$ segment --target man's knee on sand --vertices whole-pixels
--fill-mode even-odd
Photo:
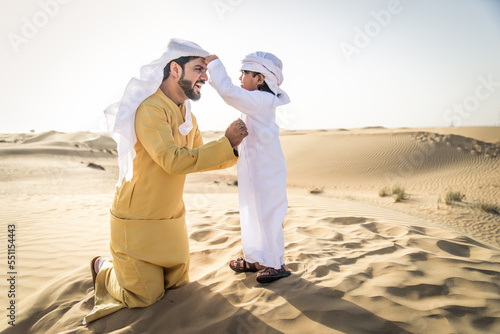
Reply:
[[[165,291],[164,286],[163,268],[151,265],[144,262],[130,259],[125,265],[120,261],[115,262],[114,273],[118,282],[114,283],[119,285],[120,294],[120,299],[128,308],[145,307],[153,304],[163,296]]]
[[[124,289],[124,303],[129,308],[137,308],[150,306],[161,299],[164,295],[167,289],[176,289],[183,286],[189,282],[189,276],[187,270],[188,266],[183,264],[184,265],[179,265],[165,272],[165,274],[161,280],[159,279],[147,283],[142,286],[140,293],[137,290],[135,293],[129,290]],[[138,279],[142,279],[139,276]]]
[[[162,298],[165,292],[163,285],[160,281],[159,284],[155,284],[154,286],[150,287],[145,291],[142,291],[141,295],[128,291],[124,290],[124,298],[123,303],[129,308],[141,308],[149,306],[155,303]]]
[[[164,270],[164,289],[175,289],[179,288],[183,286],[189,282],[189,272],[188,274],[189,266],[189,256],[185,262],[186,263],[181,263],[177,265]]]

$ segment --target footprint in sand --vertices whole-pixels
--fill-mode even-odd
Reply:
[[[334,218],[328,217],[330,218],[326,218],[322,219],[322,220],[336,224],[349,225],[360,224],[364,223],[368,221],[367,218],[361,217],[338,217]]]
[[[500,278],[500,273],[499,271],[485,270],[469,267],[464,267],[465,270],[474,271],[478,272],[485,275],[492,276],[496,276],[499,280]]]
[[[363,256],[375,256],[382,255],[391,254],[397,251],[398,249],[398,247],[394,246],[386,246],[373,251],[368,252]]]
[[[313,275],[316,277],[322,277],[326,276],[331,272],[329,271],[340,272],[340,268],[338,264],[333,264],[335,263],[328,265],[321,265],[316,268],[312,271],[312,275]]]
[[[443,240],[439,240],[436,245],[442,250],[452,255],[458,256],[461,257],[470,257],[470,247],[465,245],[455,243]]]
[[[298,228],[298,232],[305,235],[314,237],[320,239],[327,239],[333,241],[343,241],[343,235],[331,229],[324,227],[305,227],[299,226]]]
[[[429,254],[424,252],[423,252],[419,251],[421,252],[411,253],[407,255],[413,263],[414,260],[415,261],[427,261],[429,257]]]
[[[224,214],[226,215],[238,215],[239,213],[239,211],[229,211]]]
[[[191,233],[190,238],[195,241],[200,242],[209,242],[210,245],[216,245],[225,243],[228,239],[229,237],[226,235],[219,235],[217,232],[209,230],[202,230]]]
[[[342,246],[349,249],[360,249],[362,246],[362,244],[358,242],[345,242],[347,243],[343,243]]]
[[[376,224],[372,222],[368,223],[365,223],[361,225],[364,228],[373,233],[378,234],[379,232],[379,231]]]
[[[214,234],[214,232],[209,230],[201,230],[191,233],[190,238],[198,242],[205,241],[209,238]]]
[[[412,300],[418,300],[431,297],[448,295],[449,289],[447,285],[420,284],[419,285],[399,287],[387,287],[386,291],[393,296],[400,297]]]
[[[216,245],[225,243],[229,238],[228,236],[219,236],[220,237],[216,238],[215,239],[210,241],[210,245]]]

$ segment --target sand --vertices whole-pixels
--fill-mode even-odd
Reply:
[[[145,309],[126,309],[85,326],[80,323],[93,306],[93,290],[88,261],[96,255],[109,255],[109,229],[108,214],[117,176],[116,149],[112,139],[102,134],[82,133],[0,134],[0,161],[1,239],[0,255],[4,280],[10,277],[7,264],[8,226],[15,225],[15,298],[8,298],[9,284],[1,284],[0,306],[3,310],[0,331],[7,333],[392,333],[499,333],[500,327],[500,214],[482,211],[480,203],[500,206],[500,128],[387,129],[377,127],[349,130],[284,131],[281,136],[288,167],[289,210],[284,225],[287,263],[292,271],[291,277],[266,285],[257,284],[254,274],[236,274],[228,268],[228,261],[241,255],[236,169],[188,176],[185,195],[191,255],[191,283],[177,290],[170,290],[159,302]],[[397,185],[405,189],[404,201],[395,203],[392,196],[379,197],[379,190]],[[445,194],[450,191],[464,193],[465,199],[452,205],[445,204]],[[8,324],[8,310],[11,300],[15,301],[15,327]],[[220,137],[222,133],[206,132],[206,140]]]

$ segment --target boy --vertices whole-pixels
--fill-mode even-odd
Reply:
[[[247,55],[242,62],[241,87],[233,85],[221,61],[214,54],[205,59],[210,75],[210,83],[217,91],[226,103],[242,112],[242,120],[246,123],[249,135],[240,147],[238,166],[238,180],[240,207],[240,222],[244,257],[230,262],[229,267],[236,272],[255,272],[265,269],[256,275],[258,283],[267,283],[291,275],[284,263],[284,240],[282,223],[285,217],[288,205],[286,191],[286,165],[279,138],[279,128],[275,120],[276,107],[290,102],[288,95],[280,88],[283,78],[281,60],[271,53],[256,52]]]

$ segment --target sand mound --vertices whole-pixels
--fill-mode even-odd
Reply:
[[[500,145],[500,129],[497,125],[497,127],[462,127],[436,128],[420,129],[423,131],[437,133],[444,135],[456,135],[464,137],[470,138],[489,143]],[[408,131],[415,131],[412,129],[408,129]]]
[[[387,130],[375,133],[365,133],[366,130],[342,132],[316,132],[303,136],[283,135],[282,143],[287,161],[294,162],[288,164],[288,181],[290,185],[312,188],[348,188],[353,189],[370,187],[376,190],[388,185],[400,184],[414,190],[438,195],[450,188],[467,192],[470,196],[480,198],[500,198],[500,172],[500,146],[490,143],[457,135],[446,135],[428,132],[395,132]]]
[[[104,156],[107,154],[116,154],[116,143],[108,135],[97,133],[86,132],[64,133],[53,131],[49,131],[38,134],[19,134],[3,135],[0,141],[0,155],[6,156],[11,155],[31,155],[36,154],[41,155],[64,155],[88,157],[93,156],[93,153],[101,153],[96,156]]]
[[[4,332],[99,333],[156,332],[181,330],[186,333],[214,332],[346,332],[350,333],[493,332],[500,330],[500,318],[497,313],[500,296],[500,272],[498,268],[500,253],[457,233],[433,227],[431,223],[388,210],[367,206],[363,204],[309,196],[291,195],[289,214],[284,224],[287,253],[286,259],[294,275],[277,283],[261,285],[255,281],[255,274],[235,274],[227,266],[228,260],[241,255],[236,198],[231,194],[210,195],[211,207],[193,207],[197,194],[187,196],[191,252],[191,283],[181,289],[169,291],[164,298],[151,307],[144,309],[124,310],[84,327],[79,322],[92,307],[93,301],[90,273],[86,262],[97,252],[92,243],[80,243],[76,250],[74,232],[66,231],[52,238],[51,243],[66,251],[66,257],[79,256],[69,261],[43,261],[47,254],[38,254],[38,271],[52,271],[59,274],[31,295],[23,298],[23,314],[15,329],[8,329]],[[36,236],[24,231],[25,238],[32,239]]]
[[[0,199],[3,204],[0,216],[5,232],[8,224],[15,224],[17,233],[16,328],[0,321],[1,333],[159,333],[167,331],[187,333],[408,333],[500,333],[500,269],[500,216],[469,207],[474,195],[494,202],[500,198],[498,146],[489,141],[456,133],[405,129],[372,129],[283,132],[282,140],[289,172],[289,209],[284,225],[286,249],[285,259],[293,273],[290,277],[268,285],[257,284],[254,274],[236,274],[227,267],[228,260],[241,256],[237,187],[233,185],[236,169],[192,175],[188,179],[185,196],[191,256],[190,283],[181,289],[169,291],[159,302],[145,309],[123,310],[83,327],[80,322],[93,306],[93,291],[88,261],[96,255],[109,255],[109,209],[117,176],[116,155],[105,151],[114,147],[107,137],[88,133],[66,134],[52,132],[36,135],[0,135]],[[401,203],[377,196],[380,187],[390,185],[397,179],[408,192],[408,199]],[[467,198],[453,206],[437,203],[438,196],[448,189],[463,191]],[[314,186],[323,190],[319,195],[307,194]],[[0,295],[7,296],[6,285],[1,285]],[[4,246],[0,254],[5,259],[8,252]],[[214,132],[207,135],[217,138],[222,134]],[[13,155],[10,150],[25,150]],[[89,168],[90,163],[104,168]]]

